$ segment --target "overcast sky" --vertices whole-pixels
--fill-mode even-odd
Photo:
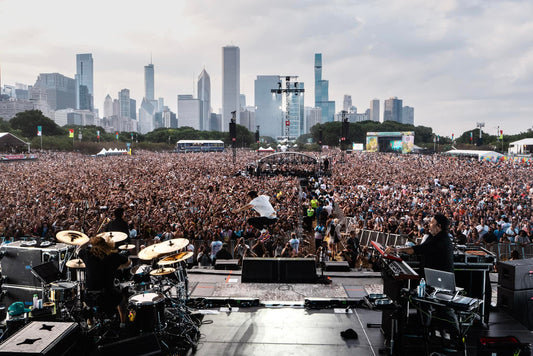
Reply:
[[[254,78],[258,75],[297,75],[305,84],[305,106],[314,106],[314,53],[323,53],[323,79],[329,80],[330,100],[336,100],[336,111],[342,110],[343,95],[350,95],[359,112],[364,112],[373,98],[381,99],[380,115],[383,116],[383,100],[396,96],[415,109],[415,125],[431,126],[439,135],[450,136],[475,128],[477,122],[485,122],[485,130],[495,135],[498,125],[506,133],[518,133],[533,127],[533,1],[467,0],[293,0],[176,0],[130,1],[116,0],[81,2],[69,0],[0,0],[0,60],[2,85],[19,83],[34,84],[39,73],[58,72],[74,79],[77,53],[92,53],[94,61],[94,102],[102,115],[104,98],[108,93],[115,99],[120,89],[128,88],[139,106],[144,95],[144,68],[152,56],[155,69],[155,96],[163,98],[172,111],[177,112],[177,94],[193,94],[198,75],[205,68],[211,78],[213,111],[221,109],[222,47],[230,44],[241,48],[241,92],[246,95],[247,105],[253,105]]]

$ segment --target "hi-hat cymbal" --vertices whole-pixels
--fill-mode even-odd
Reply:
[[[150,273],[150,275],[154,276],[165,275],[172,273],[175,271],[175,268],[169,267],[164,267],[166,268],[161,268],[154,270],[153,269]]]
[[[158,262],[158,265],[162,266],[169,265],[183,261],[193,256],[193,252],[182,252],[177,254],[169,256],[164,258]]]
[[[151,245],[139,251],[138,255],[139,259],[146,260],[151,260],[158,257],[161,254],[157,252],[154,249],[156,245]]]
[[[66,266],[70,268],[85,268],[86,266],[83,260],[79,259],[73,259],[66,262]]]
[[[80,246],[83,245],[89,241],[89,237],[88,236],[81,232],[69,230],[65,230],[58,232],[56,235],[56,239],[59,241],[67,244]]]
[[[175,252],[187,246],[189,242],[187,239],[181,238],[176,238],[178,239],[174,239],[162,242],[155,245],[155,251],[161,254],[165,254]]]
[[[135,248],[135,245],[131,244],[125,244],[127,245],[122,245],[118,247],[121,250],[130,250]]]
[[[104,232],[97,235],[107,240],[110,240],[116,243],[127,239],[128,235],[125,233],[117,231],[113,231],[109,232]]]

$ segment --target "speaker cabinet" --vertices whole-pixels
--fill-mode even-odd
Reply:
[[[311,258],[244,258],[243,261],[241,282],[247,283],[315,283],[317,279],[315,263],[315,260]]]
[[[506,311],[514,318],[525,326],[530,330],[533,330],[533,289],[519,290],[512,290],[498,286],[498,307]]]
[[[347,261],[328,261],[326,262],[325,263],[325,271],[349,272],[351,270]]]
[[[238,259],[232,259],[228,260],[224,259],[217,259],[215,262],[215,270],[239,270],[240,268]]]
[[[508,289],[513,290],[533,289],[533,259],[522,259],[524,260],[504,261],[498,262],[498,281],[501,286]]]

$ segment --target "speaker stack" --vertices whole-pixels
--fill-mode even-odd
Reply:
[[[242,265],[242,274],[241,281],[244,283],[315,283],[317,279],[315,261],[313,258],[248,258],[244,257]]]
[[[522,259],[524,260],[506,261],[500,261],[498,264],[498,278],[499,282],[498,291],[498,307],[506,311],[513,317],[529,329],[533,331],[533,259]]]

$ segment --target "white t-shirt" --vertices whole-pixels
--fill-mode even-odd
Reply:
[[[276,218],[276,212],[272,206],[269,201],[269,197],[265,195],[260,195],[255,198],[249,203],[260,215],[262,217],[266,217],[272,219]]]

